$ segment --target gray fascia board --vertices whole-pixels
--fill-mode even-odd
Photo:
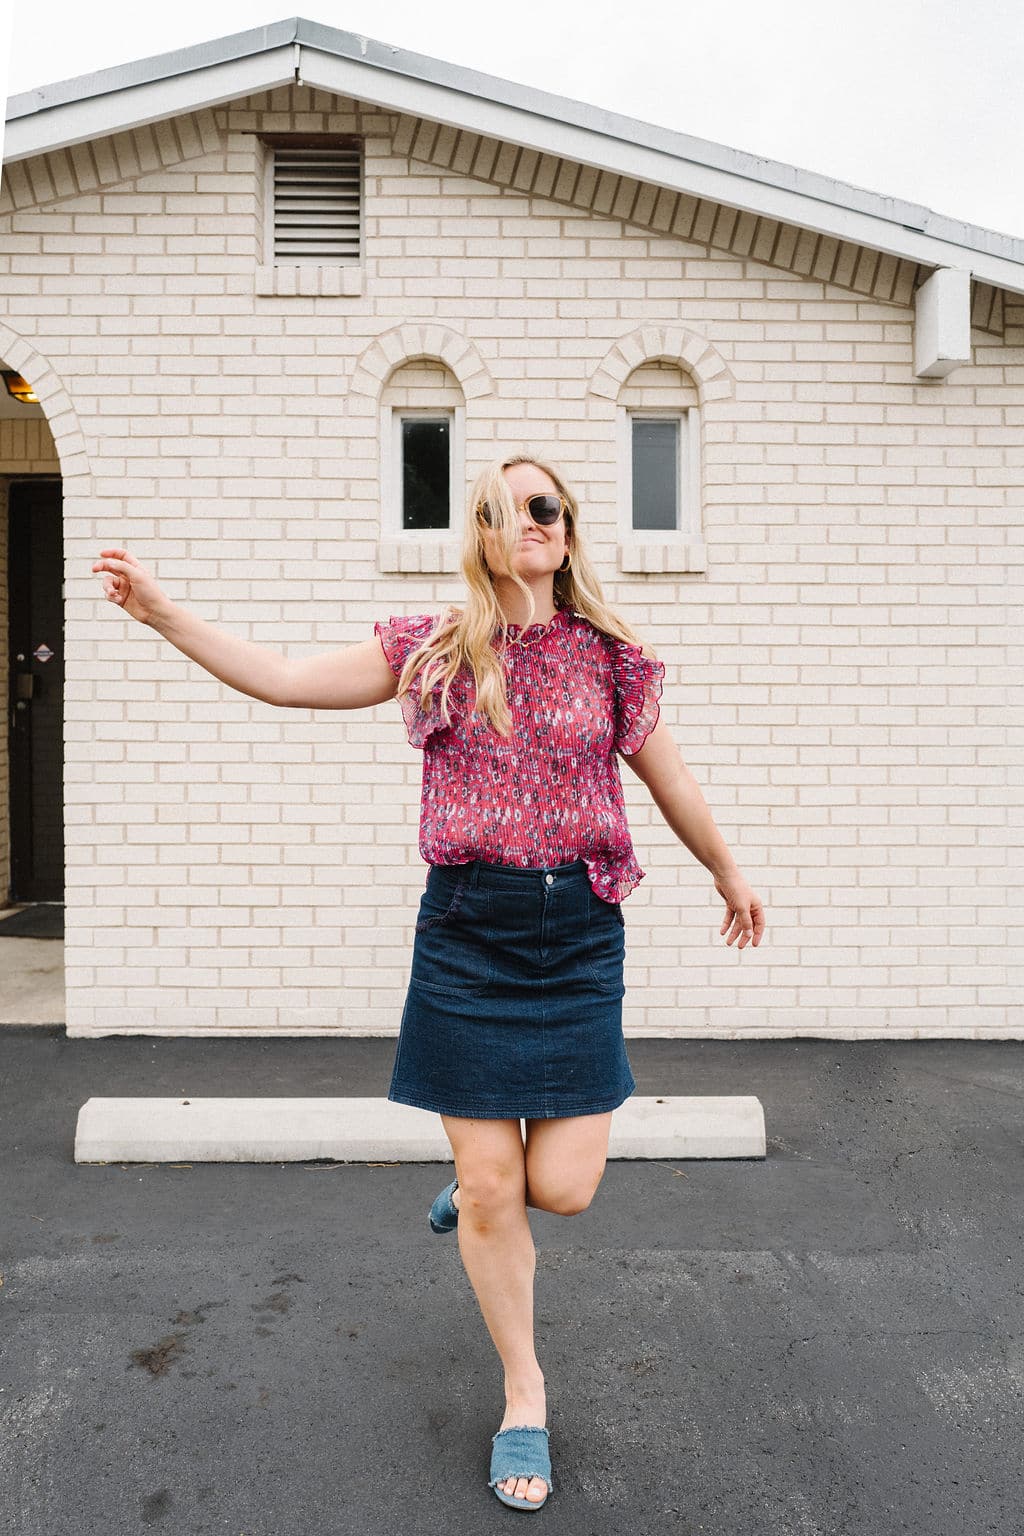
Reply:
[[[292,43],[272,51],[231,60],[184,74],[144,82],[106,94],[88,97],[38,111],[30,117],[14,117],[5,126],[4,163],[14,162],[65,147],[125,131],[168,118],[220,105],[251,94],[295,82],[295,51]]]
[[[300,52],[303,83],[440,123],[455,123],[461,128],[675,190],[925,264],[969,269],[975,278],[1012,291],[1024,292],[1024,264],[931,234],[797,190],[767,184],[730,171],[689,161],[651,146],[622,138],[495,100],[461,94],[454,87],[394,73],[306,47]]]
[[[264,53],[294,42],[298,36],[299,22],[294,18],[187,47],[109,67],[79,76],[38,86],[7,98],[6,123],[46,110],[82,101],[88,97],[111,94],[135,86],[193,73],[220,63],[229,63],[246,56]]]

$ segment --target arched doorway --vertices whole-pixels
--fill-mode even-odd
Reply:
[[[49,371],[41,358],[24,360],[25,344],[15,340],[6,355],[0,354],[0,630],[4,640],[0,684],[8,705],[6,729],[0,736],[0,905],[64,902],[64,600],[63,485],[58,450],[44,407],[20,369],[45,378]]]

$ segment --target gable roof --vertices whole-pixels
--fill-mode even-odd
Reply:
[[[995,232],[819,174],[698,138],[300,18],[291,18],[194,46],[39,87],[7,99],[5,164],[284,85],[301,84],[507,141],[932,266],[961,268],[991,286],[1024,294],[1024,240]]]

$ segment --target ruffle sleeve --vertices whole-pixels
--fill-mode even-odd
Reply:
[[[615,727],[614,750],[628,757],[639,751],[647,737],[658,722],[665,667],[661,660],[651,660],[643,655],[641,647],[608,636],[615,693]]]
[[[428,614],[411,616],[390,616],[388,623],[376,621],[374,629],[394,674],[399,677],[409,655],[431,635],[440,621],[437,616]],[[425,713],[420,704],[420,679],[417,674],[410,690],[399,700],[409,741],[413,747],[423,748],[431,734],[448,728],[440,710],[441,682],[436,683],[429,697],[430,711]],[[453,715],[452,692],[448,702],[449,717]]]

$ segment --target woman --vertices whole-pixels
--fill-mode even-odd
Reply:
[[[587,1208],[604,1172],[612,1112],[635,1090],[621,1027],[624,926],[620,903],[643,877],[629,836],[616,757],[620,752],[645,782],[673,831],[709,870],[727,908],[721,930],[728,944],[759,944],[765,927],[762,904],[743,878],[658,711],[664,667],[608,607],[581,538],[578,503],[552,465],[515,454],[487,465],[473,487],[460,565],[469,593],[464,609],[377,622],[374,639],[324,655],[292,659],[230,635],[174,606],[127,550],[104,550],[92,569],[103,574],[106,595],[234,689],[276,705],[307,708],[364,708],[398,697],[410,742],[424,751],[419,848],[429,867],[418,913],[409,983],[388,1098],[438,1112],[453,1151],[457,1178],[438,1195],[429,1217],[435,1232],[457,1229],[461,1255],[504,1369],[505,1413],[493,1441],[489,1486],[513,1508],[539,1509],[552,1489],[544,1377],[534,1349],[533,1300],[535,1257],[527,1206],[569,1215]]]

